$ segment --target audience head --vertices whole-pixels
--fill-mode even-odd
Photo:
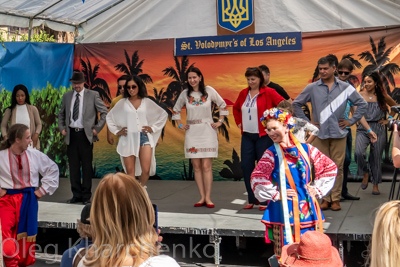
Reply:
[[[285,100],[283,100],[278,104],[277,108],[282,110],[286,110],[289,114],[293,116],[294,113],[292,105],[289,101]]]
[[[122,173],[107,174],[100,182],[95,192],[90,213],[90,221],[93,232],[93,247],[89,249],[85,265],[106,266],[121,266],[126,258],[132,257],[134,262],[133,265],[138,267],[146,258],[157,255],[156,242],[158,237],[153,226],[155,219],[154,210],[146,192],[140,184],[130,176]]]
[[[395,267],[399,266],[400,258],[400,200],[385,203],[381,205],[376,214],[372,236],[371,244],[370,263],[370,267]]]
[[[0,145],[0,150],[3,150],[9,148],[13,146],[22,152],[23,151],[27,149],[29,144],[32,142],[30,134],[29,129],[26,125],[17,123],[17,124],[12,125],[8,130],[7,135],[7,140],[3,140]]]
[[[188,92],[188,96],[190,96],[194,89],[195,88],[198,86],[198,88],[202,95],[207,95],[205,88],[204,77],[202,74],[202,73],[199,68],[192,66],[187,71],[187,80]]]
[[[89,216],[90,218],[91,203],[87,204],[86,204],[82,210],[80,221],[78,218],[77,231],[81,238],[87,238],[91,239],[92,237],[92,232]]]
[[[302,235],[299,243],[295,243],[287,245],[282,248],[281,260],[281,266],[286,267],[292,266],[323,267],[343,267],[343,264],[341,260],[337,249],[333,247],[330,238],[326,235],[318,231],[308,231]]]
[[[258,68],[261,70],[264,77],[264,83],[266,87],[269,84],[270,80],[270,72],[269,68],[265,65],[260,65]]]
[[[363,90],[366,90],[367,92],[375,94],[377,96],[377,100],[379,105],[381,109],[385,111],[389,109],[388,108],[386,104],[386,98],[385,98],[387,94],[383,86],[383,83],[381,78],[378,72],[372,72],[364,75],[362,79],[363,85]]]
[[[116,96],[123,95],[124,93],[124,86],[126,82],[129,78],[129,76],[127,75],[123,75],[121,76],[117,79],[118,87],[117,93]]]
[[[10,108],[12,109],[18,105],[30,104],[30,100],[29,93],[27,87],[21,84],[17,85],[16,85],[13,90],[11,100],[11,104]]]
[[[84,84],[86,81],[85,76],[84,78],[84,73],[80,71],[74,71],[72,76],[70,80],[69,80],[72,84],[72,88],[78,93],[80,93],[84,88]]]
[[[256,67],[250,67],[246,69],[245,76],[247,79],[248,84],[251,89],[256,89],[256,88],[260,89],[260,88],[264,87],[265,79],[264,81],[264,76],[260,68]]]
[[[318,68],[319,76],[320,76],[322,80],[328,80],[335,76],[334,75],[336,70],[336,67],[334,58],[330,57],[326,56],[328,57],[323,57],[318,60]]]
[[[353,63],[348,59],[342,59],[340,63],[339,63],[337,67],[338,77],[341,80],[346,82],[351,74],[354,68]]]
[[[124,86],[124,97],[127,98],[131,97],[132,96],[138,96],[139,98],[143,98],[147,97],[147,90],[145,85],[141,78],[135,75],[131,76],[129,76],[129,77],[126,81],[126,82]]]

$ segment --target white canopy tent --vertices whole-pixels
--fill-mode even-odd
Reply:
[[[33,27],[44,24],[52,29],[60,31],[79,31],[78,42],[86,43],[176,38],[198,36],[212,36],[217,34],[216,5],[216,0],[85,0],[84,4],[82,0],[0,0],[0,25],[23,27]],[[300,31],[309,32],[400,25],[400,0],[258,0],[254,0],[255,28],[256,33]]]

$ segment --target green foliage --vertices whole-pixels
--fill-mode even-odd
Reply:
[[[61,176],[67,176],[67,148],[63,138],[58,128],[58,115],[61,104],[62,96],[68,90],[64,87],[54,88],[48,83],[47,87],[40,90],[32,90],[30,97],[30,103],[38,108],[42,123],[42,130],[39,138],[41,146],[41,151],[48,155],[53,160],[58,164]],[[5,109],[11,105],[11,98],[12,92],[3,89],[0,93],[0,116],[3,117]]]
[[[55,38],[54,40],[54,35],[50,35],[45,32],[46,31],[40,30],[39,33],[34,33],[31,37],[31,42],[56,42]],[[19,40],[17,40],[19,35],[17,30],[14,34],[10,35],[8,32],[4,31],[0,31],[0,41],[1,43],[6,42],[12,42],[19,41]],[[28,34],[21,34],[20,36],[20,41],[24,41],[28,41]]]
[[[0,109],[0,118],[2,118],[7,107],[9,107],[11,104],[11,92],[7,91],[3,88],[0,93],[0,104],[1,102]]]
[[[60,176],[67,176],[67,164],[68,160],[67,153],[67,147],[64,141],[64,137],[60,132],[58,128],[58,115],[61,104],[63,94],[67,91],[66,87],[54,88],[48,83],[46,88],[39,90],[32,90],[30,96],[31,104],[37,107],[42,121],[42,130],[39,137],[41,144],[41,150],[53,160],[56,162],[60,170]]]

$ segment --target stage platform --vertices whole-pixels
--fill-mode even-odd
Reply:
[[[218,248],[218,240],[224,236],[234,236],[238,238],[249,237],[258,237],[263,238],[265,227],[260,221],[263,213],[257,209],[247,210],[242,209],[247,202],[246,190],[243,182],[223,181],[213,183],[212,198],[216,208],[196,207],[192,206],[200,199],[195,181],[149,181],[147,190],[153,203],[158,205],[159,226],[163,233],[178,234],[205,235],[210,236],[210,241]],[[329,235],[338,248],[342,250],[344,241],[364,241],[369,240],[373,227],[374,214],[378,206],[387,201],[391,183],[380,184],[381,195],[375,196],[371,194],[372,190],[371,183],[365,191],[360,189],[360,183],[349,183],[348,187],[351,194],[362,197],[360,201],[341,201],[342,210],[336,212],[329,210],[324,212],[325,219],[324,228],[325,233]],[[75,229],[83,205],[65,203],[71,196],[69,179],[62,178],[60,182],[60,186],[53,196],[45,196],[39,202],[39,228],[60,228]],[[93,179],[93,193],[97,186],[99,179]]]

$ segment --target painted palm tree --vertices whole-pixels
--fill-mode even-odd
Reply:
[[[362,59],[370,63],[369,65],[365,67],[362,74],[370,73],[371,72],[378,71],[383,81],[384,86],[388,94],[391,92],[390,87],[390,83],[394,87],[396,86],[395,82],[394,75],[400,72],[400,67],[395,63],[390,63],[390,58],[389,56],[393,49],[393,47],[386,49],[385,37],[382,37],[376,46],[372,37],[370,36],[371,51],[365,51],[358,55]]]
[[[230,160],[225,160],[224,163],[228,168],[223,168],[219,173],[223,178],[228,179],[232,179],[235,181],[239,181],[243,178],[243,174],[241,166],[241,162],[239,157],[235,149],[233,149],[232,156],[232,161]]]
[[[168,118],[171,122],[172,118],[172,112],[169,108],[169,106],[166,101],[166,97],[165,93],[164,88],[161,88],[159,92],[156,88],[153,88],[154,96],[150,96],[148,97],[152,100],[162,108],[168,113]],[[165,138],[164,137],[165,131],[165,126],[162,130],[161,135],[161,139]]]
[[[90,61],[87,57],[86,62],[82,59],[80,59],[81,64],[82,68],[82,72],[83,72],[86,80],[85,84],[85,88],[87,88],[98,92],[99,94],[106,106],[109,106],[111,102],[111,96],[109,88],[107,83],[104,79],[96,77],[100,68],[100,64],[96,64],[93,69]]]
[[[126,63],[120,63],[115,66],[116,70],[130,76],[135,75],[141,78],[144,83],[151,83],[153,82],[151,78],[148,74],[144,74],[143,71],[142,67],[144,62],[144,60],[139,60],[138,50],[135,51],[130,58],[126,50],[124,50],[125,58],[126,59]]]
[[[174,79],[174,81],[169,84],[166,93],[167,98],[168,98],[174,105],[182,90],[186,88],[187,72],[187,71],[190,67],[194,66],[195,62],[189,66],[189,59],[187,56],[183,56],[180,62],[178,57],[174,56],[175,66],[175,68],[171,66],[164,69],[163,71],[164,75],[165,75]],[[174,106],[172,105],[171,109]]]
[[[228,117],[225,117],[224,121],[220,127],[218,127],[218,131],[224,138],[225,136],[226,141],[229,142],[229,133],[227,128],[229,128],[229,122]],[[218,109],[216,104],[214,103],[212,103],[212,114],[213,120],[214,122],[218,122],[219,118],[219,109]]]

